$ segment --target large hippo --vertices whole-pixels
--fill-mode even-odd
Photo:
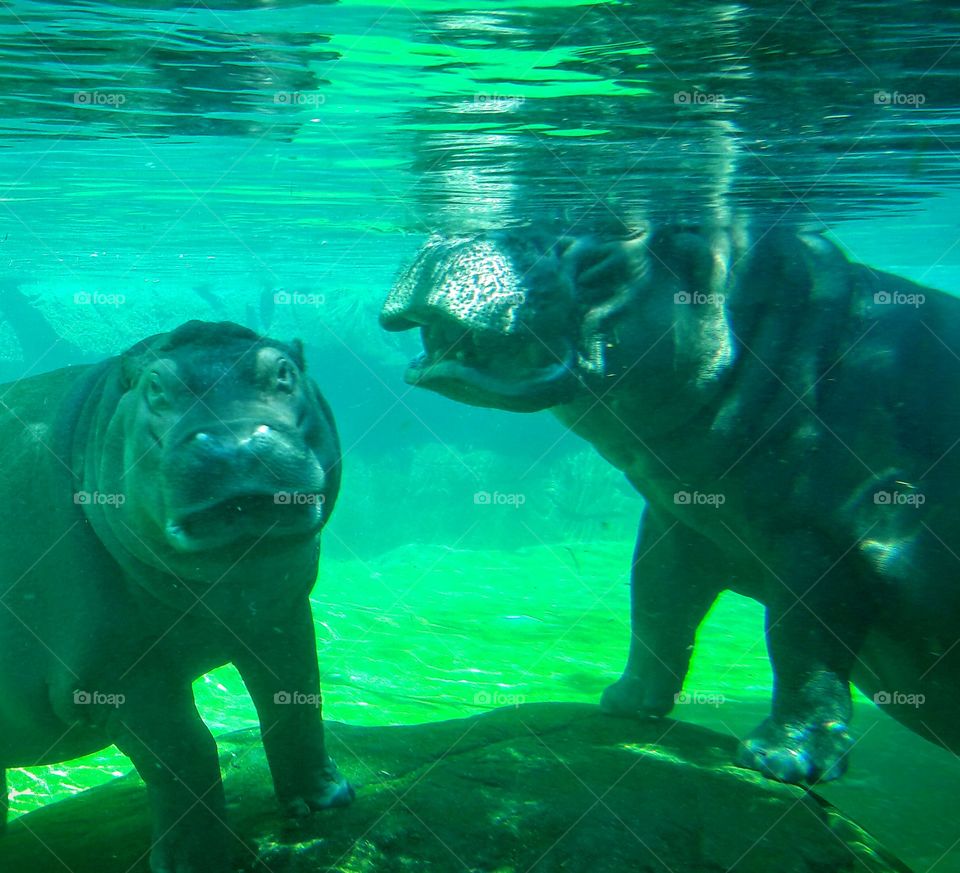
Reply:
[[[610,714],[660,716],[670,712],[687,672],[697,629],[719,592],[728,588],[757,599],[766,606],[766,640],[774,674],[772,713],[741,744],[740,763],[783,781],[812,782],[841,776],[850,746],[851,680],[903,723],[929,739],[960,752],[960,303],[951,296],[847,260],[837,247],[818,235],[666,226],[627,238],[556,237],[525,229],[428,242],[388,296],[380,319],[387,330],[420,329],[425,352],[407,370],[407,381],[471,404],[523,411],[549,409],[623,472],[647,501],[632,568],[632,640],[624,674],[603,694],[602,705]]]
[[[196,709],[190,683],[206,671],[231,661],[238,668],[257,709],[277,796],[291,814],[349,802],[353,792],[325,752],[314,628],[308,596],[317,576],[320,531],[332,511],[340,481],[339,443],[332,415],[316,384],[306,375],[302,347],[265,338],[235,324],[192,321],[96,365],[67,368],[0,387],[0,569],[0,776],[5,768],[45,764],[88,754],[114,743],[132,759],[150,794],[154,840],[150,860],[153,873],[222,873],[238,843],[226,820],[216,745]]]

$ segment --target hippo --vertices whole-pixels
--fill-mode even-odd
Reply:
[[[154,873],[226,873],[238,841],[226,820],[216,743],[195,708],[191,682],[214,667],[234,663],[255,703],[277,798],[288,814],[348,804],[354,792],[325,751],[314,626],[308,596],[317,576],[320,531],[332,512],[340,484],[340,449],[333,415],[315,382],[306,374],[302,343],[284,344],[232,323],[191,321],[97,364],[69,367],[0,387],[0,436],[5,457],[0,476],[0,776],[6,768],[48,764],[95,752],[113,743],[130,758],[149,789],[153,837],[149,866]]]
[[[548,409],[623,473],[645,501],[632,567],[630,648],[623,676],[604,691],[600,705],[611,715],[659,718],[668,714],[682,692],[698,627],[720,592],[731,588],[765,606],[765,637],[774,677],[770,715],[739,743],[738,764],[789,783],[828,781],[844,774],[851,746],[851,681],[902,723],[935,743],[960,753],[960,502],[960,299],[852,261],[824,236],[764,227],[717,227],[662,224],[631,233],[565,236],[527,227],[452,238],[432,237],[401,274],[381,311],[381,325],[392,332],[420,328],[424,352],[407,369],[406,381],[468,404],[525,412]]]

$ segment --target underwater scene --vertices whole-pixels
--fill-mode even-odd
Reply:
[[[946,2],[627,2],[623,0],[321,0],[9,0],[0,9],[0,798],[0,871],[223,873],[227,871],[903,871],[960,873],[960,286],[960,7]]]

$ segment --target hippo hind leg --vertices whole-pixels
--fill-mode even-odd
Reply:
[[[874,593],[882,586],[870,584],[872,578],[858,574],[853,558],[829,564],[831,548],[806,531],[782,541],[783,553],[791,556],[767,596],[766,636],[774,677],[772,714],[744,739],[738,751],[738,764],[783,782],[812,784],[837,779],[845,772],[853,742],[849,729],[853,708],[850,691],[850,675],[878,608]]]

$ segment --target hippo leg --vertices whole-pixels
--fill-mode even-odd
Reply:
[[[189,681],[176,685],[154,674],[126,687],[124,703],[111,713],[107,722],[108,735],[121,751],[130,757],[147,786],[152,823],[153,843],[150,862],[151,873],[229,873],[231,850],[238,840],[225,824],[225,806],[215,741],[197,712]]]
[[[723,571],[725,562],[717,548],[702,536],[648,505],[645,509],[633,559],[631,583],[631,639],[627,664],[621,678],[604,691],[600,706],[609,714],[627,716],[664,716],[672,709],[689,667],[696,630],[719,593],[729,582]]]
[[[264,634],[253,641],[247,640],[245,653],[234,661],[250,693],[259,716],[262,738],[279,802],[287,814],[298,816],[307,815],[311,810],[350,804],[355,792],[326,753],[322,718],[318,662],[313,620],[308,599],[304,598],[285,620],[265,623]]]
[[[834,574],[812,555],[814,550],[803,549],[793,566],[808,568],[799,587],[795,583],[800,580],[781,579],[773,583],[780,589],[769,596],[766,617],[767,644],[774,675],[772,714],[741,743],[737,763],[782,781],[793,783],[828,781],[843,776],[852,742],[848,728],[852,713],[850,675],[871,620],[872,598],[830,577]],[[837,590],[848,590],[843,600],[836,599]],[[809,572],[819,566],[822,573]]]

